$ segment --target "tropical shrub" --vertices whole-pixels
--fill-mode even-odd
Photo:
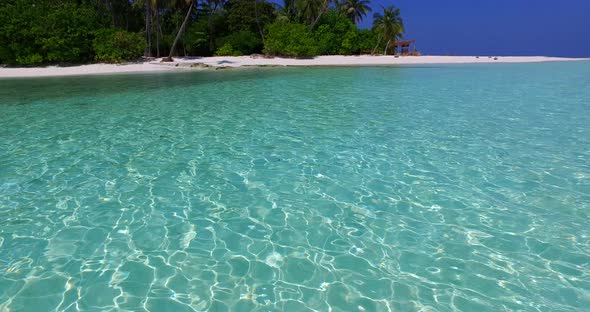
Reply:
[[[338,53],[341,54],[345,55],[358,54],[360,50],[359,45],[359,36],[358,31],[356,28],[346,32],[342,38],[341,44]]]
[[[188,1],[88,0],[0,0],[0,63],[15,65],[33,65],[47,63],[80,63],[92,61],[119,62],[136,58],[143,53],[148,41],[145,34],[150,34],[150,54],[167,55],[186,16],[189,5]],[[399,9],[389,7],[376,14],[373,30],[358,30],[355,24],[365,17],[370,10],[367,0],[342,0],[324,11],[325,0],[285,1],[285,7],[281,9],[269,0],[229,0],[225,1],[194,1],[199,4],[191,9],[187,25],[176,46],[175,53],[183,55],[240,55],[264,52],[273,55],[296,57],[314,56],[320,54],[346,54],[371,53],[379,41],[378,51],[383,51],[386,43],[401,39],[404,29]]]
[[[338,38],[337,34],[333,32],[329,25],[324,24],[319,26],[314,32],[313,35],[318,45],[318,54],[325,55],[332,55],[337,54],[340,46],[341,42],[340,43],[341,38]]]
[[[352,54],[358,51],[356,42],[357,38],[357,29],[354,23],[346,16],[333,9],[328,9],[322,16],[314,33],[314,37],[318,43],[319,49],[319,54],[327,54],[331,55],[342,54]]]
[[[215,33],[209,28],[213,28],[213,22],[210,26],[207,19],[203,18],[191,24],[187,29],[183,37],[184,46],[186,50],[189,55],[203,55],[207,56],[212,54],[213,51],[209,50],[215,48],[214,44],[210,46],[210,42],[212,43]],[[171,46],[174,39],[174,37],[170,35],[170,41],[167,47]]]
[[[145,47],[145,41],[142,34],[138,33],[133,33],[121,30],[111,29],[102,29],[96,32],[96,37],[93,42],[94,50],[96,54],[94,60],[103,62],[114,63],[126,61],[138,58],[143,54]]]
[[[301,57],[314,56],[318,55],[320,50],[316,41],[311,33],[310,33],[307,25],[285,21],[278,21],[269,25],[267,29],[267,36],[265,40],[264,52],[268,54],[274,55],[296,57]]]
[[[241,55],[239,52],[239,51],[234,50],[233,46],[229,43],[226,43],[218,49],[215,53],[215,56],[237,56]]]
[[[96,12],[91,8],[87,6],[68,3],[57,5],[42,1],[13,0],[7,3],[0,4],[0,51],[0,58],[2,62],[11,64],[30,65],[47,62],[69,62],[76,63],[90,60],[92,53],[92,46],[93,32],[97,27],[97,19]]]
[[[21,54],[16,57],[16,62],[21,65],[33,65],[43,63],[44,61],[43,57],[40,54],[36,53],[29,53],[25,54]]]
[[[378,41],[376,34],[372,31],[367,29],[357,30],[357,49],[358,49],[357,53],[362,54],[368,54],[372,52]]]
[[[240,31],[234,32],[224,37],[220,40],[221,46],[229,44],[233,49],[235,53],[234,54],[242,55],[246,55],[251,54],[257,52],[261,50],[263,46],[262,41],[259,34],[257,34],[251,31],[244,30]]]
[[[51,62],[82,62],[87,61],[91,58],[92,50],[93,31],[97,28],[97,17],[95,11],[89,7],[83,6],[77,6],[73,4],[69,4],[54,8],[48,12],[44,12],[45,17],[42,21],[42,25],[44,36],[36,39],[41,46],[41,51],[44,52],[44,61]]]

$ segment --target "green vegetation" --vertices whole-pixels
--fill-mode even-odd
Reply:
[[[68,3],[62,5],[57,9],[47,1],[7,0],[0,5],[0,59],[1,63],[18,64],[35,64],[47,62],[82,62],[91,60],[93,33],[97,27],[99,18],[95,10],[85,5],[76,5]]]
[[[32,65],[48,63],[120,62],[137,59],[143,56],[202,55],[246,55],[256,53],[293,57],[308,57],[323,54],[350,54],[387,52],[386,46],[401,38],[404,31],[399,9],[392,6],[375,15],[374,27],[370,30],[358,29],[356,25],[371,12],[368,0],[285,0],[282,6],[262,0],[1,0],[0,5],[0,63],[15,65]]]
[[[404,27],[403,22],[401,18],[400,9],[393,6],[384,9],[384,14],[382,15],[377,12],[374,16],[374,24],[373,29],[379,37],[379,41],[387,41],[386,45],[385,54],[387,53],[387,48],[390,42],[394,42],[402,37],[402,35],[404,32]],[[374,48],[378,48],[378,45]]]
[[[373,10],[369,7],[370,1],[366,0],[345,0],[345,1],[338,3],[338,10],[344,14],[355,24],[361,21],[367,14]]]
[[[93,42],[93,46],[95,53],[95,60],[101,62],[114,63],[132,59],[143,53],[146,45],[144,38],[141,33],[133,33],[122,30],[110,29],[102,29],[95,32],[95,38]]]
[[[265,48],[264,52],[268,54],[295,57],[301,57],[319,55],[319,48],[313,34],[308,31],[308,27],[305,25],[288,21],[281,20],[268,25],[268,32],[265,44]]]

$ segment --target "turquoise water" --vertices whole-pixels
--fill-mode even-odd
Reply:
[[[465,65],[425,67],[292,68],[60,78],[0,80],[0,311],[143,311],[307,311],[583,311],[590,305],[590,62],[569,63]]]

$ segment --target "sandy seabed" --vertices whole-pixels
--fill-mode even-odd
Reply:
[[[161,58],[139,63],[117,64],[94,64],[62,67],[56,66],[25,68],[16,68],[8,67],[0,68],[0,78],[35,77],[66,76],[147,72],[170,71],[182,71],[200,69],[227,67],[262,66],[369,66],[438,64],[489,63],[516,63],[590,60],[582,58],[569,58],[534,56],[504,56],[500,57],[476,56],[373,56],[369,55],[353,56],[320,56],[306,59],[284,58],[277,57],[271,58],[260,56],[214,57],[189,57],[175,58],[174,62],[161,62]]]

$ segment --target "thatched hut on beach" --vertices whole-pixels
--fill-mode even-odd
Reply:
[[[396,55],[412,55],[416,53],[415,40],[407,40],[405,41],[398,41],[390,44],[389,48],[394,50]]]

